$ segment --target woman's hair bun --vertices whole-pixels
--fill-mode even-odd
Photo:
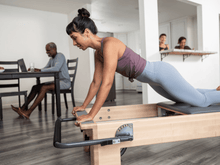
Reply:
[[[84,8],[80,9],[78,11],[78,16],[81,17],[79,16],[84,17],[90,17],[90,13]]]
[[[82,9],[78,9],[78,15],[71,21],[73,22],[70,22],[66,28],[66,31],[69,36],[72,32],[78,32],[82,34],[84,34],[85,30],[85,29],[89,29],[93,34],[97,34],[98,32],[97,28],[93,20],[88,17],[90,17],[90,13],[84,8],[80,8]]]

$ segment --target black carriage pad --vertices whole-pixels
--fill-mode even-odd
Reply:
[[[196,114],[205,113],[220,112],[220,104],[214,104],[207,107],[198,107],[192,106],[188,104],[184,103],[165,102],[162,102],[157,104],[162,110],[164,106],[164,110],[170,109],[174,111],[181,112],[185,114]]]

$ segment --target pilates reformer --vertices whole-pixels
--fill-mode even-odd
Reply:
[[[98,113],[92,121],[84,122],[80,124],[80,128],[83,132],[85,140],[86,141],[69,143],[61,143],[61,122],[75,121],[77,118],[72,118],[64,119],[58,118],[55,124],[54,139],[53,146],[59,148],[66,148],[90,146],[91,165],[121,165],[121,157],[125,152],[128,147],[131,147],[154,144],[196,139],[220,136],[220,105],[218,104],[203,108],[199,107],[193,107],[184,103],[180,103],[166,102],[166,103],[135,105],[124,106],[102,107]],[[89,112],[91,108],[87,108],[85,111],[77,112],[77,116],[80,116]],[[167,116],[168,112],[173,112],[175,116]]]

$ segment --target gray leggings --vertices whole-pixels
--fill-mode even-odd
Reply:
[[[219,103],[220,103],[220,92],[215,89],[196,89],[185,80],[175,68],[171,65],[165,62],[157,61],[159,62],[148,62],[147,60],[146,66],[143,72],[136,79],[141,82],[147,83],[158,93],[164,97],[171,100],[175,102],[183,102],[189,104],[193,106],[204,107],[206,107],[212,104]]]

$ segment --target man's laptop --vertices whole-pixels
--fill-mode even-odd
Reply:
[[[23,59],[24,58],[20,59],[19,58],[18,63],[22,72],[27,72],[27,69]]]

